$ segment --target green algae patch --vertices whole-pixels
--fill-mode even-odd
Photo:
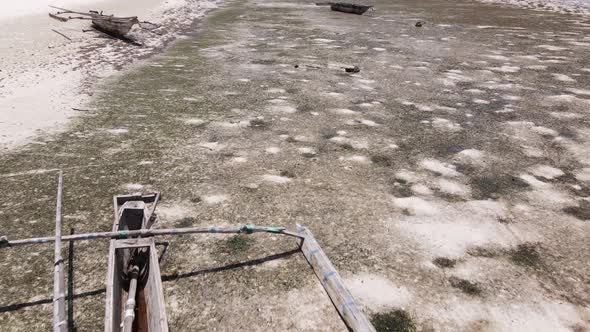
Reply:
[[[375,328],[379,332],[416,332],[417,328],[413,318],[409,313],[403,310],[394,310],[389,312],[374,314],[371,318],[371,322]]]
[[[538,266],[541,262],[541,255],[539,251],[538,245],[531,243],[519,244],[515,249],[509,251],[509,256],[511,261],[519,265],[525,266],[532,267]]]

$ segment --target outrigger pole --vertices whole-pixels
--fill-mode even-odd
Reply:
[[[171,235],[183,235],[203,233],[238,234],[249,234],[263,232],[279,234],[303,239],[301,235],[288,231],[281,227],[257,226],[251,224],[238,227],[201,227],[183,228],[161,229],[149,229],[129,230],[110,232],[106,232],[77,234],[61,236],[61,241],[76,241],[100,239],[124,239],[134,237],[147,237]],[[11,247],[29,245],[50,243],[56,241],[56,237],[44,237],[14,240],[8,240],[5,235],[0,238],[0,247]]]
[[[56,226],[55,230],[54,263],[54,283],[53,306],[53,332],[66,332],[67,330],[66,312],[65,305],[65,287],[64,264],[63,258],[61,254],[62,248],[61,244],[62,212],[63,186],[63,174],[60,169],[58,179],[58,186],[56,204],[56,213],[55,222]]]
[[[300,249],[322,285],[342,319],[351,330],[357,332],[377,332],[367,317],[361,310],[350,292],[345,285],[341,277],[325,253],[319,245],[310,230],[304,227],[298,226],[297,233],[304,237]]]

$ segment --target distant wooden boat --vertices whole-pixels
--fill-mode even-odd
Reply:
[[[97,12],[91,11],[92,14],[96,14],[92,18],[92,25],[97,29],[111,35],[120,36],[125,36],[131,30],[134,25],[139,23],[139,19],[135,16],[131,17],[115,17],[111,15],[102,15]]]
[[[90,20],[94,28],[108,34],[119,37],[123,37],[128,34],[134,25],[140,23],[136,16],[128,17],[116,17],[112,15],[105,15],[97,11],[91,11],[87,13],[79,12],[57,7],[49,6],[59,10],[56,14],[49,13],[50,17],[63,22],[73,19],[84,20]],[[81,16],[63,16],[66,14],[75,14]]]
[[[373,6],[360,5],[348,3],[333,3],[330,5],[331,9],[331,10],[336,11],[360,15],[364,14],[366,11],[373,7]]]
[[[157,252],[153,238],[130,238],[124,239],[111,240],[106,282],[105,332],[125,331],[168,332],[168,326],[162,285]],[[113,231],[130,231],[150,228],[153,221],[152,216],[159,198],[159,193],[144,195],[132,195],[114,196],[115,221],[113,227]]]

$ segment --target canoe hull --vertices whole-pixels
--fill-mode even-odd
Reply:
[[[353,14],[361,15],[363,14],[373,6],[355,5],[356,4],[343,3],[332,3],[330,6],[332,11],[336,11]]]
[[[92,25],[97,29],[108,34],[116,36],[124,36],[129,33],[133,26],[139,22],[136,17],[122,19],[114,18],[110,19],[106,18],[97,18],[92,20]]]

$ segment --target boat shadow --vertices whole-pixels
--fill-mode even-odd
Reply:
[[[188,278],[207,274],[220,272],[235,269],[259,265],[269,261],[286,258],[301,252],[300,247],[279,253],[270,255],[264,257],[217,267],[203,269],[184,273],[164,275],[160,278],[165,282],[172,281],[179,279]],[[76,331],[74,316],[74,300],[89,297],[100,295],[106,293],[106,288],[100,288],[76,294],[74,294],[74,241],[69,242],[68,263],[68,284],[67,282],[68,294],[66,297],[68,309],[68,331]],[[39,300],[5,305],[0,307],[0,314],[19,310],[39,305],[50,304],[54,301],[51,297]],[[167,249],[167,242],[164,249],[165,250],[161,253],[160,260]],[[73,228],[69,234],[74,234]]]
[[[134,38],[129,36],[125,36],[115,35],[108,32],[100,29],[96,27],[93,27],[90,29],[86,31],[93,31],[105,38],[116,40],[119,40],[127,44],[135,46],[144,46],[143,44]]]
[[[165,282],[180,279],[193,277],[211,273],[215,273],[239,268],[248,267],[262,264],[269,261],[286,258],[298,253],[302,253],[299,247],[294,249],[260,258],[250,260],[217,267],[210,268],[194,271],[184,273],[180,273],[168,275],[163,275],[161,279]]]

